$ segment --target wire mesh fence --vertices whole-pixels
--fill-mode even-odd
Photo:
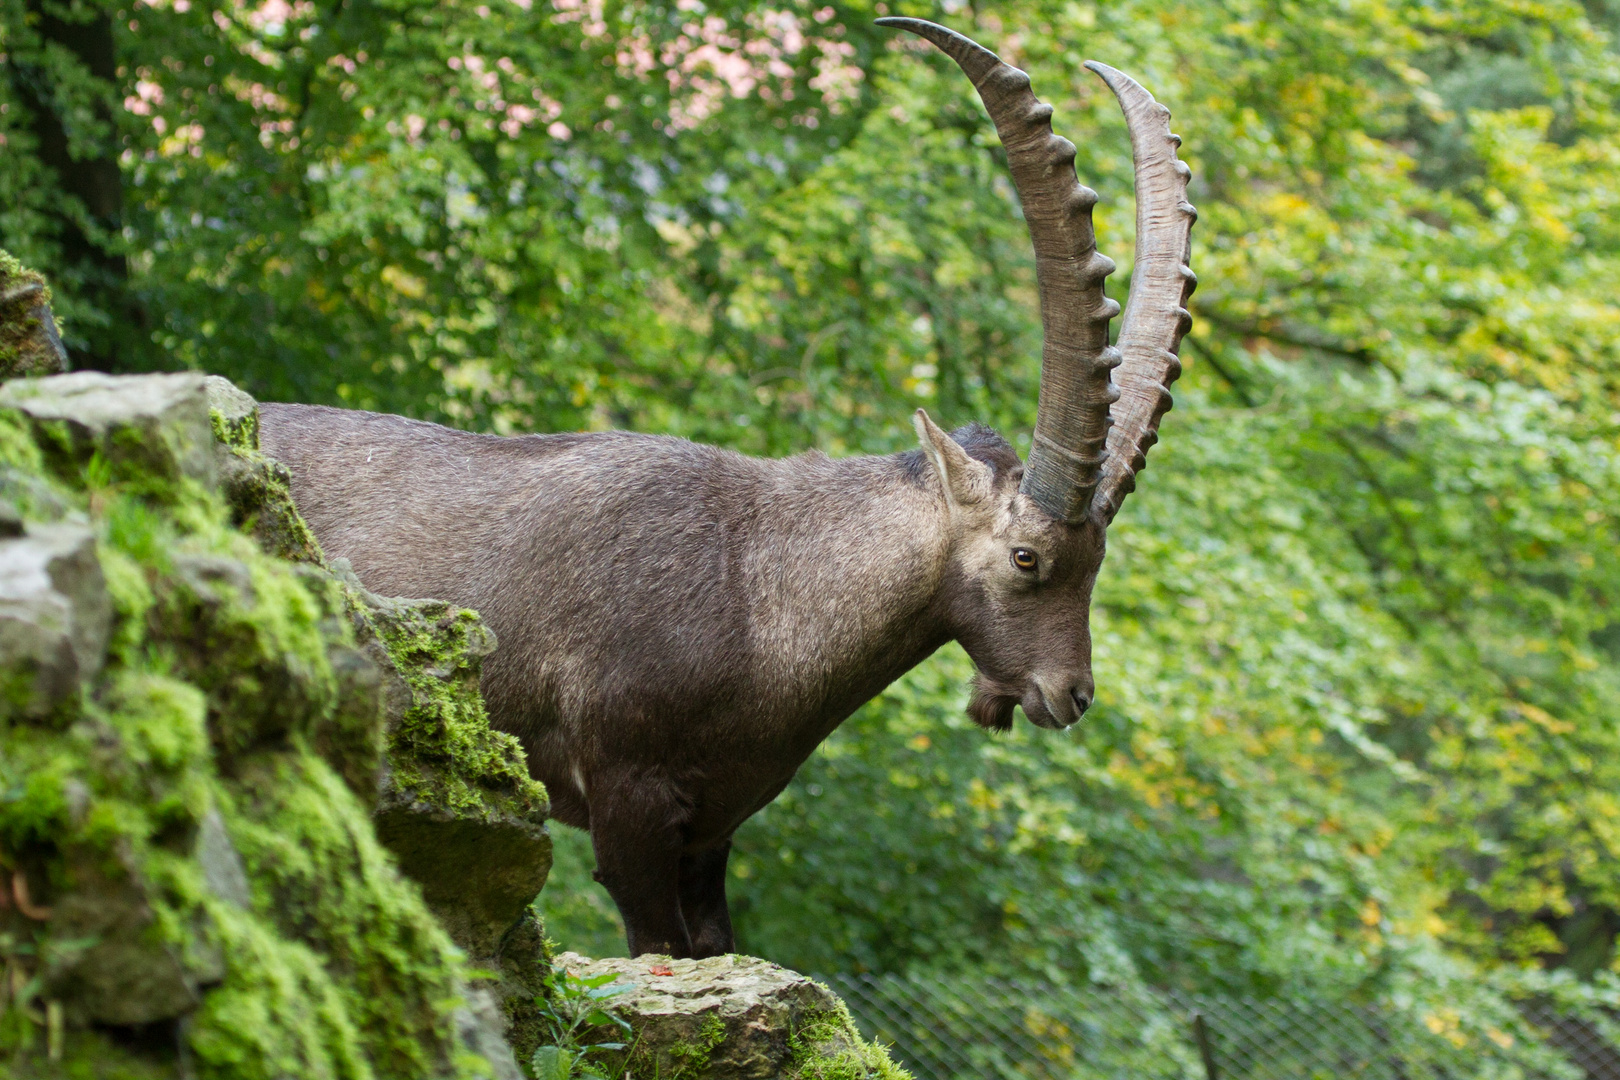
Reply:
[[[989,980],[962,982],[892,976],[842,975],[823,980],[846,1001],[863,1033],[885,1045],[920,1080],[1402,1080],[1620,1080],[1620,1054],[1608,1022],[1562,1014],[1545,1003],[1525,1002],[1486,1019],[1442,1006],[1253,999],[1099,988],[1071,988]]]

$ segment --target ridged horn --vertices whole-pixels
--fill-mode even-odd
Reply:
[[[1109,442],[1110,406],[1119,395],[1110,382],[1110,371],[1121,362],[1120,353],[1108,344],[1108,324],[1120,307],[1105,296],[1103,283],[1115,264],[1096,250],[1091,211],[1098,196],[1079,182],[1073,167],[1074,144],[1053,134],[1050,124],[1052,109],[1034,98],[1027,74],[1001,61],[995,54],[952,30],[924,20],[891,17],[877,20],[878,25],[908,30],[931,42],[958,63],[978,91],[1005,149],[1035,251],[1044,339],[1036,429],[1020,490],[1051,515],[1072,524],[1084,520],[1090,510]]]
[[[1113,378],[1120,397],[1113,407],[1102,478],[1094,499],[1102,520],[1110,523],[1136,484],[1136,474],[1145,468],[1146,453],[1156,441],[1160,419],[1173,405],[1169,388],[1182,371],[1177,350],[1192,321],[1185,306],[1197,283],[1190,266],[1190,233],[1198,213],[1186,199],[1190,170],[1175,154],[1182,140],[1169,130],[1170,113],[1132,78],[1099,62],[1084,65],[1099,75],[1118,98],[1125,115],[1133,149],[1137,214],[1136,259],[1117,346],[1124,358]]]

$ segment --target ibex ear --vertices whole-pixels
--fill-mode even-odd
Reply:
[[[948,502],[953,510],[960,506],[979,502],[991,495],[993,475],[989,466],[969,456],[966,451],[932,421],[924,409],[918,409],[914,415],[914,423],[921,446],[940,479]]]

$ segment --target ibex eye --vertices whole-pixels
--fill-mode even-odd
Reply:
[[[1038,560],[1036,555],[1032,550],[1025,548],[1015,548],[1012,552],[1011,559],[1014,566],[1021,571],[1034,571],[1037,567]]]

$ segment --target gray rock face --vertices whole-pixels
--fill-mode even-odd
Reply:
[[[236,430],[244,425],[252,424],[256,427],[257,403],[255,399],[226,379],[218,376],[208,375],[204,377],[204,389],[210,411],[219,413],[228,429]]]
[[[13,537],[0,540],[0,671],[6,674],[0,696],[0,715],[45,716],[100,669],[110,627],[111,607],[90,528],[75,524],[22,524],[19,519]]]
[[[675,960],[654,956],[595,960],[565,952],[556,960],[557,966],[585,978],[613,972],[635,989],[609,1000],[610,1007],[631,1024],[635,1035],[629,1061],[614,1061],[610,1076],[623,1064],[633,1076],[677,1077],[681,1080],[788,1080],[832,1075],[847,1080],[905,1078],[884,1052],[861,1041],[841,1000],[825,987],[800,974],[758,958],[731,955],[700,960]]]
[[[55,463],[72,469],[96,452],[111,466],[114,479],[126,476],[175,480],[186,476],[211,486],[214,482],[215,461],[205,376],[189,373],[117,377],[91,371],[11,382],[0,387],[0,406],[19,410],[33,422],[37,441],[54,451]]]
[[[454,1016],[462,1043],[469,1050],[483,1057],[490,1065],[493,1080],[525,1080],[503,1033],[507,1019],[489,991],[482,989],[472,989],[463,991],[463,1003],[455,1012]]]
[[[2,515],[7,522],[0,526],[0,537],[21,535],[20,522],[24,519],[46,522],[58,522],[68,515],[70,509],[57,493],[41,478],[23,473],[9,466],[0,466],[0,505],[6,508]]]
[[[54,902],[50,929],[62,939],[89,942],[83,950],[66,950],[53,957],[44,974],[52,993],[71,1003],[75,1015],[99,1023],[127,1025],[150,1023],[183,1015],[201,1002],[201,988],[225,977],[224,959],[207,925],[199,925],[187,949],[163,941],[156,931],[146,883],[134,866],[125,865],[111,871],[88,852],[70,852],[67,863],[72,887]]]
[[[504,934],[520,920],[543,885],[550,867],[551,842],[542,824],[516,817],[470,820],[445,809],[421,802],[390,799],[386,792],[374,818],[379,838],[396,856],[403,872],[421,884],[424,898],[452,936],[473,958],[495,957]]]
[[[207,886],[215,895],[242,910],[251,910],[252,902],[250,887],[243,862],[230,837],[223,818],[217,808],[212,808],[203,817],[199,827],[195,853]]]
[[[68,358],[50,308],[48,291],[40,275],[0,261],[0,377],[51,374],[68,370]]]

